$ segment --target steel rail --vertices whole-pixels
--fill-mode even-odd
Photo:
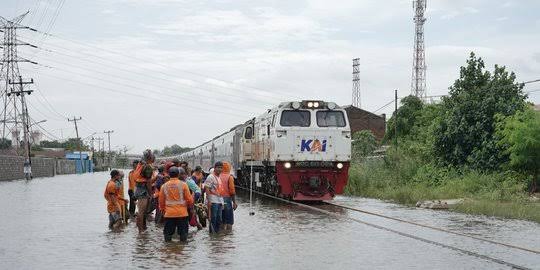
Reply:
[[[478,253],[442,243],[431,240],[385,227],[361,220],[356,218],[344,216],[343,215],[326,210],[309,205],[285,199],[260,192],[258,191],[252,190],[254,193],[273,199],[286,203],[294,205],[311,210],[317,212],[332,216],[338,219],[342,219],[342,218],[382,230],[394,233],[405,237],[441,247],[466,254],[470,256],[487,260],[503,265],[505,265],[517,269],[526,270],[530,270],[531,268],[514,264],[506,261]],[[246,191],[249,191],[249,188],[245,188],[240,186],[235,186]]]
[[[396,221],[409,224],[426,228],[447,233],[456,235],[466,237],[477,240],[507,247],[537,254],[540,254],[540,251],[535,250],[514,245],[496,241],[474,236],[437,227],[423,224],[411,221],[409,221],[372,212],[364,210],[338,204],[331,202],[325,202],[326,204],[358,212]]]

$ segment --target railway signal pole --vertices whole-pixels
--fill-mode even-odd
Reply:
[[[110,134],[114,132],[114,130],[110,130],[108,131],[104,131],[105,135],[106,133],[108,137],[108,166],[110,169],[111,165],[111,149],[110,138]]]
[[[75,129],[76,133],[77,140],[79,145],[78,146],[79,150],[79,154],[81,165],[81,173],[85,171],[85,167],[83,163],[82,154],[82,141],[79,137],[77,121],[83,120],[82,119],[82,117],[76,118],[77,117],[73,117],[73,119],[68,119],[69,122],[74,122]]]

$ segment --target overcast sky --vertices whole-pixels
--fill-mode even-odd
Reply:
[[[82,137],[106,130],[114,130],[111,144],[114,149],[126,145],[134,153],[170,145],[195,146],[283,101],[306,99],[323,99],[346,105],[351,103],[352,58],[360,57],[362,107],[373,112],[393,99],[393,89],[398,89],[400,96],[409,95],[410,89],[414,25],[412,1],[392,0],[385,1],[339,0],[334,1],[312,0],[277,1],[229,0],[201,1],[175,0],[1,0],[0,15],[11,18],[30,9],[30,14],[21,22],[44,32],[50,32],[52,36],[19,30],[19,38],[37,45],[40,49],[20,48],[20,56],[34,60],[41,65],[21,64],[21,76],[35,79],[37,92],[29,97],[31,115],[36,121],[48,119],[42,126],[51,133],[49,137],[66,138],[74,135],[74,127],[65,117],[82,116],[80,131]],[[505,65],[517,74],[520,81],[540,79],[540,1],[454,0],[428,0],[425,30],[428,96],[445,94],[471,50],[483,57],[490,68],[495,64]],[[540,103],[540,92],[530,93],[530,101]],[[526,91],[540,89],[539,83],[527,85]],[[376,112],[391,114],[390,106]]]

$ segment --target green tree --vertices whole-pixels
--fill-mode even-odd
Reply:
[[[0,149],[9,149],[12,145],[12,144],[11,140],[4,138],[0,138]]]
[[[79,142],[82,140],[75,138],[69,138],[67,141],[63,142],[58,142],[57,140],[51,141],[41,141],[40,146],[44,148],[63,148],[69,151],[78,151],[79,147]],[[82,149],[83,151],[87,151],[91,148],[83,142],[82,145]]]
[[[519,111],[513,115],[502,119],[498,126],[497,133],[501,138],[499,144],[506,148],[506,153],[509,154],[510,161],[509,165],[516,170],[521,171],[532,176],[531,192],[535,192],[537,188],[536,185],[540,171],[540,112],[535,111],[528,107],[525,111]]]
[[[182,147],[176,144],[169,146],[165,146],[161,153],[164,156],[178,155],[188,151],[192,150],[192,148],[186,147]]]
[[[56,140],[52,141],[48,141],[44,140],[45,141],[41,141],[40,144],[41,147],[50,148],[64,148],[64,145]]]
[[[421,114],[424,106],[421,100],[414,96],[407,96],[401,100],[401,107],[397,111],[397,128],[398,138],[402,138],[408,136],[411,132],[416,123],[417,119]],[[396,116],[396,111],[387,123],[387,130],[385,135],[384,142],[390,142],[395,138]]]
[[[441,163],[449,165],[466,165],[479,169],[497,169],[507,160],[497,143],[498,139],[495,135],[495,115],[509,116],[524,108],[526,95],[522,91],[523,85],[516,82],[516,74],[507,72],[505,67],[495,65],[493,73],[487,71],[483,60],[471,53],[466,66],[460,68],[460,76],[449,89],[449,97],[443,99],[442,107],[444,111],[434,131],[433,151]]]
[[[373,133],[369,130],[363,130],[354,133],[352,137],[352,155],[353,160],[359,162],[365,157],[373,152],[377,147],[377,141]]]

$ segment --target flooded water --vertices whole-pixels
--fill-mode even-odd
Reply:
[[[219,267],[225,269],[318,269],[334,267],[341,269],[510,269],[506,265],[406,237],[344,219],[340,219],[255,195],[254,206],[255,216],[249,216],[249,195],[239,193],[239,206],[235,214],[236,223],[231,233],[209,236],[207,229],[201,231],[191,228],[187,245],[177,242],[163,243],[162,228],[150,223],[148,232],[139,235],[132,222],[122,232],[114,233],[107,228],[108,220],[103,191],[108,178],[106,172],[93,174],[61,176],[23,181],[0,182],[0,217],[0,269],[106,269],[159,268],[206,269]],[[374,200],[340,197],[336,202],[376,212],[534,249],[540,251],[540,224],[529,222],[499,219],[409,208]],[[540,257],[534,254],[472,240],[335,208],[329,206],[324,208],[352,217],[496,258],[531,269],[540,269]]]

